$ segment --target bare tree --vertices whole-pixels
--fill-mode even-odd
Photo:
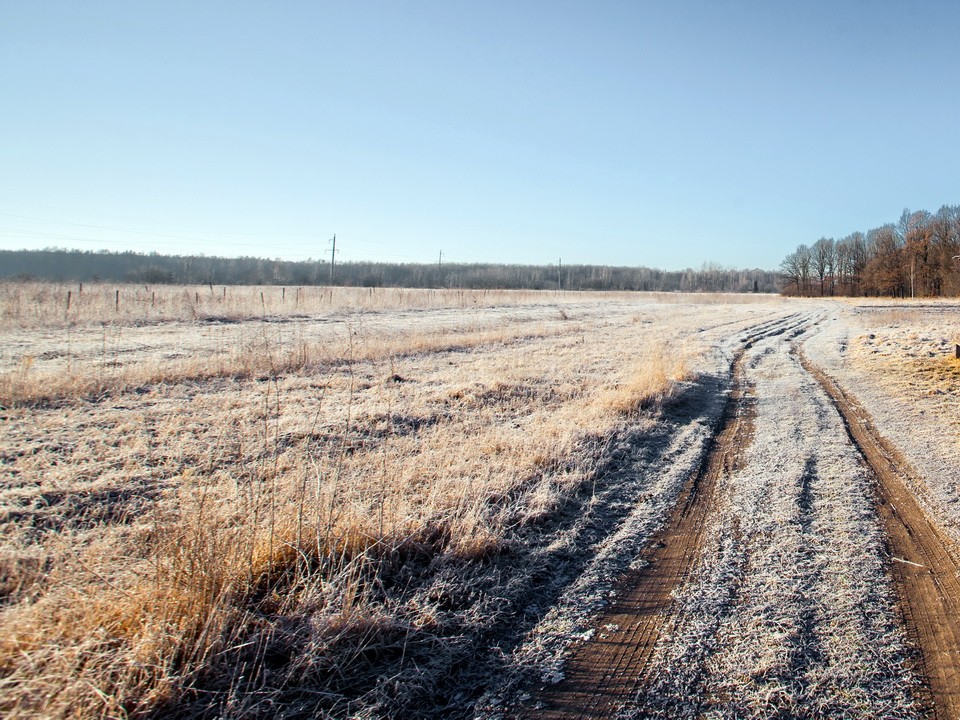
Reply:
[[[871,284],[878,294],[889,295],[900,297],[904,296],[906,283],[902,258],[903,250],[902,240],[894,226],[886,225],[868,232],[867,237],[871,250],[871,258],[867,264],[865,271],[866,281]]]
[[[810,271],[811,273],[812,252],[811,248],[802,243],[797,249],[799,259],[801,278],[801,283],[803,287],[803,293],[808,296],[812,295]]]
[[[852,263],[853,257],[852,242],[850,236],[838,240],[835,244],[835,274],[838,280],[837,285],[841,294],[848,295],[853,295],[852,278]]]
[[[828,273],[832,274],[835,261],[835,257],[834,240],[821,237],[814,245],[812,249],[812,261],[813,269],[819,280],[819,288],[820,296],[825,295],[825,279]]]
[[[803,295],[801,264],[798,250],[788,255],[781,263],[780,270],[783,292],[790,294]],[[791,293],[791,286],[793,289]]]
[[[781,264],[781,281],[784,288],[802,295],[836,293],[851,295],[869,294],[922,297],[960,294],[960,206],[943,206],[935,215],[925,211],[904,210],[898,222],[872,229],[866,234],[855,232],[837,241],[822,237],[810,248],[802,245]]]

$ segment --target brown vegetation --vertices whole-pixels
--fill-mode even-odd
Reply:
[[[355,707],[387,692],[376,680],[407,665],[439,662],[483,602],[444,579],[444,568],[481,566],[513,552],[517,533],[546,519],[602,465],[606,441],[627,425],[655,424],[659,406],[693,370],[662,347],[663,332],[684,339],[703,327],[696,306],[594,300],[580,297],[557,312],[556,296],[508,295],[484,300],[489,307],[464,312],[472,300],[445,296],[458,309],[409,312],[396,306],[435,308],[436,293],[396,294],[393,308],[325,323],[321,315],[281,322],[254,312],[207,337],[203,317],[143,325],[135,316],[96,323],[94,309],[69,321],[20,301],[19,317],[5,308],[6,335],[20,349],[4,356],[0,520],[0,636],[0,708],[9,717],[123,716],[129,714],[272,715],[279,702],[292,714]],[[67,357],[39,359],[69,331],[72,344]],[[725,322],[749,322],[753,309],[728,310]],[[190,308],[189,289],[173,291]],[[122,355],[122,374],[108,364]],[[166,361],[162,352],[188,355]]]
[[[806,296],[855,296],[932,297],[960,295],[960,206],[944,206],[935,215],[925,211],[913,212],[905,211],[896,225],[885,225],[865,233],[855,232],[841,239],[821,238],[811,246],[801,245],[781,263],[782,291],[787,294]]]
[[[960,394],[960,361],[955,358],[955,348],[960,336],[960,323],[956,320],[958,308],[955,303],[944,302],[913,306],[909,304],[893,307],[861,306],[858,312],[862,331],[851,343],[851,355],[857,366],[868,372],[875,378],[874,382],[892,397],[904,399],[915,412],[924,411],[955,432],[955,436],[960,440],[960,420],[955,411],[956,401]]]

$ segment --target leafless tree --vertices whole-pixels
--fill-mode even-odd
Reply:
[[[923,297],[960,294],[960,206],[944,206],[935,215],[925,211],[904,210],[898,222],[872,229],[867,233],[855,232],[837,241],[822,237],[811,247],[802,245],[781,264],[781,282],[784,290],[804,295],[836,293],[851,295],[868,294]]]
[[[825,279],[828,273],[832,274],[835,261],[835,255],[834,240],[822,237],[814,244],[812,251],[812,263],[814,271],[819,280],[819,292],[822,297],[825,293]]]

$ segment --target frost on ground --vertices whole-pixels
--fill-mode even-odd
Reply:
[[[18,320],[0,333],[14,340],[0,365],[0,712],[21,717],[465,717],[499,674],[523,634],[546,616],[567,587],[578,582],[589,607],[603,599],[588,580],[628,564],[704,440],[727,381],[724,358],[709,349],[728,334],[790,312],[778,299],[729,305],[714,297],[708,313],[688,299],[574,294],[496,305],[492,292],[485,307],[404,308],[288,318],[242,313],[208,331],[208,319],[138,323],[124,316],[89,324]],[[689,348],[706,352],[688,359],[693,378],[681,372]]]
[[[831,305],[828,317],[806,343],[810,356],[860,401],[883,436],[893,443],[917,471],[921,483],[913,489],[934,520],[960,545],[960,378],[960,361],[954,358],[954,345],[960,342],[960,305],[950,302],[914,304],[879,304],[875,302]]]
[[[955,391],[914,396],[879,362],[873,341],[918,343],[892,321],[883,337],[846,305],[771,301],[741,305],[710,297],[708,306],[641,296],[524,295],[513,303],[451,295],[443,305],[412,306],[407,294],[386,306],[276,317],[263,297],[233,315],[194,317],[198,292],[181,313],[139,324],[132,319],[100,323],[61,315],[11,316],[0,364],[0,624],[0,710],[31,717],[124,715],[214,717],[502,717],[532,679],[558,680],[569,648],[610,630],[590,621],[660,524],[707,447],[731,384],[730,359],[753,336],[746,368],[757,408],[755,439],[741,468],[720,485],[701,564],[678,594],[679,615],[656,652],[652,686],[628,712],[650,717],[915,717],[904,641],[895,623],[868,478],[827,398],[789,353],[788,315],[822,316],[806,346],[864,400],[882,428],[924,472],[939,508],[957,503],[955,438],[929,419]],[[672,356],[693,347],[691,378],[671,367]]]
[[[721,377],[695,384],[683,402],[688,409],[673,407],[671,412],[664,413],[663,444],[659,451],[642,453],[620,471],[620,481],[609,491],[617,497],[612,504],[621,509],[621,516],[607,536],[594,531],[593,536],[579,537],[568,533],[556,541],[568,546],[570,555],[581,559],[578,574],[566,587],[556,602],[528,634],[524,641],[504,662],[503,675],[492,691],[478,703],[479,717],[497,716],[499,707],[517,701],[516,693],[525,685],[535,681],[558,682],[563,676],[563,662],[571,644],[590,640],[598,630],[592,627],[592,616],[609,600],[616,581],[636,560],[642,547],[667,516],[682,486],[702,458],[713,428],[722,410],[722,394],[730,379]],[[689,418],[689,407],[698,408],[698,416]],[[602,526],[609,528],[612,517],[608,515]]]
[[[780,717],[839,718],[919,717],[910,694],[916,680],[906,668],[907,647],[894,613],[890,583],[884,571],[882,538],[872,506],[871,481],[828,398],[788,351],[790,344],[773,337],[752,348],[749,376],[756,403],[755,435],[743,469],[733,473],[721,487],[701,565],[678,595],[677,623],[658,648],[649,684],[627,716],[670,718],[681,717],[743,718]]]

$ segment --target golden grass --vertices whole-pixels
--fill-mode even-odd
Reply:
[[[935,302],[929,301],[920,306],[871,311],[860,317],[865,332],[851,342],[852,358],[858,366],[873,374],[878,384],[886,393],[906,399],[914,410],[934,417],[960,440],[960,418],[955,411],[960,395],[960,361],[955,356],[955,346],[960,340],[960,328],[951,309],[956,306],[946,301]]]
[[[591,476],[603,439],[625,427],[655,423],[659,403],[669,398],[678,382],[691,378],[698,361],[662,346],[664,331],[681,339],[701,329],[698,308],[649,310],[656,326],[635,322],[636,305],[572,306],[565,319],[548,305],[529,318],[463,320],[451,326],[356,323],[347,335],[299,354],[299,334],[273,335],[255,324],[256,339],[232,361],[193,373],[151,375],[151,352],[131,353],[128,379],[105,385],[57,385],[55,376],[33,377],[26,367],[4,415],[0,540],[3,604],[0,617],[0,711],[10,717],[119,717],[158,711],[199,685],[242,700],[230,713],[240,717],[246,699],[277,691],[286,676],[309,677],[317,690],[335,692],[339,672],[382,642],[401,643],[412,632],[427,632],[439,620],[429,604],[389,609],[381,588],[405,567],[490,559],[508,550],[512,531],[549,517],[564,497]],[[73,359],[77,375],[99,372],[102,356],[95,352]],[[268,678],[262,658],[278,648],[291,657]],[[196,327],[185,325],[168,338],[185,347]],[[45,394],[62,398],[57,408],[24,404]],[[90,400],[86,387],[111,389],[110,398]],[[750,311],[727,311],[746,320]]]
[[[690,380],[693,376],[690,354],[676,348],[669,344],[655,344],[644,351],[638,361],[635,370],[625,383],[608,393],[604,400],[606,406],[623,415],[632,415],[642,410],[659,405],[668,400],[681,381]]]
[[[43,403],[74,397],[90,397],[152,384],[207,380],[214,378],[252,378],[307,371],[316,372],[334,364],[363,360],[379,360],[423,353],[464,350],[487,344],[495,344],[548,336],[557,333],[557,329],[509,326],[495,328],[452,328],[428,333],[403,332],[371,341],[366,332],[359,340],[352,328],[345,328],[346,339],[336,337],[326,341],[312,341],[299,337],[278,338],[255,327],[249,327],[245,338],[237,345],[223,346],[212,356],[149,360],[125,365],[110,359],[106,350],[94,367],[78,358],[64,370],[37,370],[35,356],[27,355],[21,358],[17,366],[0,374],[0,406]]]
[[[917,377],[922,383],[927,394],[951,394],[960,398],[960,359],[953,357],[936,357],[916,360],[905,363],[907,372]]]

